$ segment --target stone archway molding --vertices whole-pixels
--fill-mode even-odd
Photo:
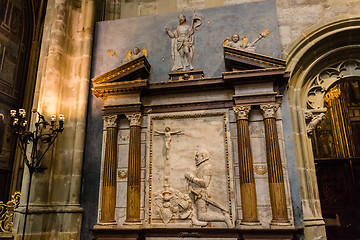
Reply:
[[[305,239],[326,239],[325,226],[322,216],[313,155],[311,141],[309,137],[315,127],[322,119],[326,111],[324,104],[323,98],[327,91],[337,83],[345,79],[360,75],[359,63],[360,55],[360,18],[351,18],[347,19],[339,19],[317,28],[313,28],[303,34],[303,36],[289,51],[284,53],[287,63],[286,71],[291,72],[287,93],[289,101],[293,130],[296,160],[299,176],[301,197],[303,212]]]

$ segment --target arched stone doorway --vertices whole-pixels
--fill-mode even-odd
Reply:
[[[298,42],[286,56],[287,62],[287,69],[291,74],[289,85],[287,92],[289,99],[292,121],[294,141],[297,165],[300,182],[300,186],[306,239],[325,239],[325,227],[324,216],[322,212],[323,204],[319,195],[319,190],[323,184],[319,182],[319,189],[313,150],[312,135],[315,128],[325,116],[326,110],[324,103],[324,97],[329,90],[339,83],[352,80],[360,74],[358,67],[355,63],[360,59],[360,19],[357,18],[339,20],[324,26],[315,28],[306,33],[304,38],[300,39]]]

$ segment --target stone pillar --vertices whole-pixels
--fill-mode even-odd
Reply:
[[[96,6],[98,1],[93,0],[81,1],[81,4],[73,4],[79,1],[57,0],[48,0],[41,41],[41,46],[36,79],[35,89],[33,89],[33,108],[37,109],[48,121],[51,115],[65,114],[64,132],[60,134],[51,148],[45,155],[40,165],[47,167],[42,173],[35,173],[33,177],[30,195],[29,208],[26,225],[26,239],[80,239],[81,226],[83,209],[80,204],[80,200],[82,180],[82,173],[86,126],[91,59]],[[16,212],[14,220],[14,239],[20,238],[22,234],[25,208],[29,181],[29,174],[25,169],[23,177],[21,203]],[[33,117],[29,125],[32,127],[37,118]]]
[[[117,115],[110,115],[104,117],[104,125],[106,128],[107,133],[106,137],[105,150],[105,157],[103,170],[102,187],[102,195],[101,214],[100,223],[111,223],[115,222],[116,192],[117,187],[116,183],[117,163]]]
[[[127,202],[126,223],[140,223],[140,204],[141,194],[140,190],[141,186],[141,113],[135,113],[131,115],[126,115],[130,122],[130,134],[129,147],[128,170],[127,195]]]
[[[267,154],[268,178],[269,184],[270,198],[272,210],[272,224],[276,225],[289,224],[288,216],[287,211],[285,190],[284,181],[280,151],[277,129],[276,124],[276,112],[279,106],[276,104],[269,104],[267,105],[261,105],[260,107],[262,111],[264,120],[265,130],[266,150]]]
[[[255,182],[253,167],[253,162],[251,146],[250,139],[249,126],[248,119],[251,106],[241,106],[237,107],[233,107],[236,114],[237,129],[238,149],[239,168],[240,182],[241,199],[242,207],[242,219],[241,224],[248,225],[256,225],[260,224],[258,220],[257,211],[257,202]]]

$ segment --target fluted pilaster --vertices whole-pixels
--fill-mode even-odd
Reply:
[[[107,131],[105,147],[105,155],[103,175],[102,188],[102,200],[101,217],[100,219],[101,223],[108,223],[115,222],[115,217],[116,195],[116,182],[117,160],[117,115],[104,116],[104,125]]]
[[[257,205],[256,190],[253,167],[253,162],[250,138],[248,118],[251,106],[241,106],[237,107],[233,107],[236,114],[237,128],[238,150],[240,184],[242,211],[243,218],[240,224],[249,225],[259,224],[257,213]]]
[[[276,124],[276,112],[279,106],[276,104],[269,104],[260,106],[263,114],[265,129],[266,151],[268,171],[268,178],[269,184],[270,198],[272,210],[272,224],[285,224],[289,223],[287,211],[285,190],[284,181],[280,151],[277,129]]]
[[[141,113],[136,113],[138,114],[126,115],[130,122],[130,134],[129,147],[128,170],[127,195],[127,202],[126,223],[135,223],[140,222],[140,204],[141,194],[140,190],[141,186]]]

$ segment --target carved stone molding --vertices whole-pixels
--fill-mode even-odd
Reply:
[[[130,121],[130,126],[141,126],[141,121],[142,117],[141,113],[134,113],[132,114],[126,114],[127,119]]]
[[[262,111],[263,117],[264,119],[269,118],[276,118],[276,111],[278,110],[279,106],[278,104],[269,104],[265,105],[261,105],[260,108]]]
[[[106,115],[108,116],[104,116],[104,124],[105,128],[112,127],[117,127],[117,123],[118,119],[117,120],[117,115]]]
[[[309,110],[304,112],[306,122],[307,124],[306,129],[307,127],[307,133],[309,137],[312,136],[315,129],[318,124],[324,119],[326,111],[326,109],[320,109],[311,111]]]
[[[310,84],[307,90],[307,109],[323,109],[324,99],[325,95],[329,88],[333,86],[337,82],[341,80],[346,78],[350,79],[349,77],[360,77],[360,61],[356,60],[348,60],[328,67],[322,71],[310,80]]]
[[[240,120],[240,119],[244,120],[248,120],[249,116],[249,113],[251,109],[251,106],[235,106],[237,107],[233,107],[233,109],[236,115],[236,120]]]

